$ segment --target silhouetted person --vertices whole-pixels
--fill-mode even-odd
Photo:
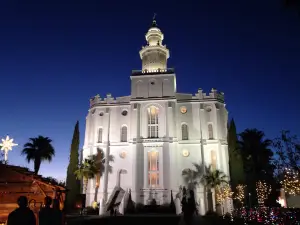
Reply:
[[[187,208],[187,191],[185,187],[183,187],[182,192],[182,197],[181,204],[182,208],[182,212],[184,215]]]
[[[187,225],[190,225],[192,222],[193,216],[196,212],[196,210],[197,212],[195,199],[194,192],[195,191],[191,190],[189,192],[189,196],[186,203],[184,213],[184,220]]]
[[[54,223],[53,214],[53,209],[51,207],[52,202],[52,198],[48,196],[44,198],[44,207],[42,208],[41,209],[39,213],[39,225],[52,225]]]
[[[19,208],[16,209],[9,214],[7,222],[7,225],[36,225],[36,220],[35,216],[33,212],[28,206],[28,202],[27,197],[23,196],[20,196],[17,201]]]
[[[63,212],[60,209],[60,204],[58,199],[54,199],[53,202],[53,225],[60,225],[64,224]]]

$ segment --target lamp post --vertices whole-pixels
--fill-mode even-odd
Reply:
[[[8,157],[8,151],[11,151],[12,149],[12,147],[19,145],[15,143],[13,143],[13,139],[10,139],[9,136],[6,136],[6,139],[2,139],[2,143],[0,143],[1,151],[4,151],[5,161],[5,163],[7,163]]]

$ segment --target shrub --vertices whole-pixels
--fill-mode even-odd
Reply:
[[[209,211],[206,212],[205,216],[218,217],[219,217],[218,213],[214,211],[209,210]]]
[[[90,206],[86,207],[84,210],[84,214],[87,215],[99,215],[99,208],[97,207],[98,208],[94,208]]]

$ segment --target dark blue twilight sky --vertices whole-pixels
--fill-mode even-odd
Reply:
[[[264,130],[269,139],[275,137],[281,129],[289,129],[296,134],[300,134],[299,114],[300,54],[300,19],[296,13],[284,9],[279,0],[244,0],[152,1],[146,1],[59,0],[2,0],[0,4],[0,66],[1,84],[0,137],[10,134],[20,145],[8,154],[10,163],[27,166],[25,160],[20,154],[23,144],[31,137],[42,135],[50,137],[56,150],[56,156],[51,164],[42,164],[40,173],[61,179],[65,176],[73,130],[76,120],[80,121],[81,140],[83,140],[85,119],[89,105],[89,98],[98,93],[102,96],[110,92],[114,97],[130,94],[130,74],[132,69],[141,69],[141,64],[138,52],[145,41],[144,36],[151,23],[153,13],[157,12],[157,21],[165,36],[165,43],[170,49],[171,56],[168,65],[176,69],[178,91],[196,93],[199,87],[208,92],[213,86],[224,92],[230,116],[235,118],[238,131],[252,127]]]

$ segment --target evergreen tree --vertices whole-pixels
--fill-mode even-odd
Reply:
[[[174,202],[172,190],[171,191],[171,198],[170,207],[170,211],[172,214],[176,214],[176,209],[175,202]]]
[[[237,136],[235,123],[233,119],[231,119],[228,131],[228,144],[229,160],[230,178],[230,182],[232,190],[235,190],[238,184],[244,184],[245,180],[244,179],[244,173],[242,156],[239,148],[238,147],[238,141]]]
[[[75,206],[77,196],[80,194],[80,181],[76,179],[75,171],[78,169],[79,161],[79,124],[78,120],[75,126],[71,145],[69,163],[67,171],[66,186],[66,187],[68,191],[66,197],[66,202],[65,206],[67,210],[72,210]]]

